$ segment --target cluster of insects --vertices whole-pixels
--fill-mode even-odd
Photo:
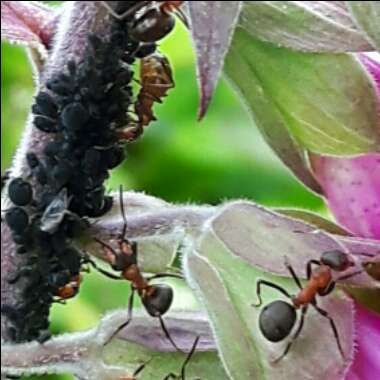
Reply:
[[[161,102],[168,90],[174,86],[171,69],[166,58],[156,53],[156,42],[168,34],[174,26],[173,13],[183,2],[120,2],[118,12],[128,9],[122,18],[118,17],[112,19],[112,31],[108,37],[89,35],[86,55],[83,61],[68,60],[65,71],[54,73],[37,95],[32,109],[35,128],[50,136],[49,140],[42,152],[28,152],[25,159],[30,172],[20,178],[2,177],[2,182],[12,204],[8,209],[2,210],[23,264],[16,274],[8,278],[9,284],[22,284],[24,302],[13,305],[2,305],[2,313],[8,317],[8,334],[11,340],[19,342],[37,339],[42,342],[49,338],[48,325],[49,308],[53,302],[64,302],[78,293],[82,277],[81,273],[87,269],[86,264],[97,266],[75,244],[75,240],[89,224],[88,218],[99,218],[111,209],[114,199],[106,194],[104,183],[109,176],[109,171],[119,165],[125,158],[124,148],[125,140],[134,140],[155,117],[152,110],[154,103]],[[114,252],[114,268],[123,272],[122,277],[132,280],[133,288],[140,296],[149,313],[160,318],[171,304],[172,290],[164,285],[149,285],[150,280],[143,277],[136,266],[134,274],[131,266],[121,266],[121,262],[131,253],[131,260],[137,257],[136,245],[128,242],[123,235],[120,252]],[[136,59],[141,59],[141,90],[135,99],[132,89],[133,74],[132,66]]]
[[[297,310],[301,310],[301,316],[297,327],[288,342],[284,351],[274,362],[277,362],[285,357],[300,334],[303,328],[306,314],[310,306],[316,310],[320,315],[328,320],[335,338],[339,352],[344,360],[345,356],[339,335],[338,330],[334,321],[327,311],[318,306],[318,297],[326,296],[332,292],[338,280],[342,280],[358,275],[362,270],[335,278],[335,275],[345,271],[354,265],[353,261],[349,258],[348,254],[338,250],[323,252],[319,260],[310,260],[306,266],[306,271],[307,283],[303,286],[291,265],[286,262],[286,266],[299,289],[299,291],[296,295],[292,295],[284,288],[275,283],[260,279],[256,285],[256,292],[258,299],[258,303],[252,305],[259,308],[262,304],[261,292],[263,286],[269,287],[275,289],[291,301],[289,302],[279,300],[271,302],[262,309],[259,316],[259,327],[261,332],[266,339],[271,342],[280,342],[287,338],[291,333],[297,321]]]

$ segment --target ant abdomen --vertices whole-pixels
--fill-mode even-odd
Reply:
[[[152,293],[150,293],[148,297],[143,297],[142,301],[147,311],[151,316],[155,317],[164,315],[169,309],[172,303],[173,299],[173,289],[169,285],[163,284],[159,284],[151,286]]]
[[[278,300],[270,303],[264,307],[260,314],[259,319],[259,326],[260,330],[266,339],[272,342],[278,342],[286,338],[290,333],[295,324],[297,315],[294,306],[284,301]]]

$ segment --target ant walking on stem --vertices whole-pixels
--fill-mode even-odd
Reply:
[[[181,275],[170,273],[161,273],[147,277],[143,276],[138,265],[138,260],[137,243],[129,241],[126,237],[127,227],[127,221],[123,201],[123,190],[121,185],[120,190],[120,205],[123,222],[123,229],[117,240],[118,246],[118,250],[116,250],[108,244],[98,239],[96,241],[103,246],[106,256],[113,270],[121,272],[120,276],[115,275],[97,267],[100,272],[110,278],[117,280],[128,280],[131,284],[131,292],[128,303],[128,311],[127,320],[117,328],[110,338],[109,341],[130,323],[132,319],[133,302],[135,293],[137,293],[141,300],[144,307],[149,315],[158,319],[165,336],[178,351],[182,352],[171,337],[166,327],[162,317],[169,309],[173,300],[173,288],[166,284],[151,284],[151,281],[160,278],[170,277],[184,279]]]
[[[272,342],[278,342],[283,340],[289,336],[296,322],[297,316],[297,310],[301,308],[301,315],[299,324],[281,356],[277,358],[274,362],[278,362],[286,356],[295,341],[301,333],[304,323],[305,316],[310,305],[321,315],[329,320],[339,351],[343,358],[345,357],[339,336],[338,330],[334,321],[327,311],[319,307],[317,303],[317,296],[325,296],[332,292],[338,280],[346,279],[363,272],[356,272],[336,278],[334,278],[334,272],[343,272],[354,265],[347,254],[338,250],[333,250],[322,253],[320,260],[311,260],[306,264],[307,283],[303,287],[292,266],[287,262],[285,264],[295,282],[300,289],[297,295],[291,295],[287,290],[275,283],[260,279],[256,285],[256,292],[259,302],[251,306],[258,307],[262,305],[261,290],[263,286],[270,287],[280,292],[292,302],[290,303],[280,300],[274,301],[265,306],[261,312],[259,318],[259,326],[260,330],[266,339]],[[313,271],[313,265],[319,266]]]

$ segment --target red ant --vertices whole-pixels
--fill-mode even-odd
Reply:
[[[133,19],[130,29],[131,36],[136,40],[142,42],[155,42],[163,38],[171,32],[175,25],[175,20],[171,13],[176,13],[187,26],[186,18],[180,8],[185,1],[141,1],[137,4],[121,14],[116,13],[107,2],[103,1],[101,3],[103,4],[112,16],[119,20],[125,20],[129,17],[138,13],[142,8],[147,7],[142,13]]]
[[[256,287],[256,292],[259,302],[253,306],[258,307],[262,305],[261,288],[264,285],[273,288],[277,290],[291,300],[291,304],[282,300],[274,301],[264,307],[259,316],[259,327],[265,338],[272,342],[278,342],[283,340],[289,335],[295,324],[297,316],[296,311],[301,308],[301,318],[298,327],[288,343],[282,355],[273,362],[277,362],[286,356],[291,347],[302,331],[305,316],[309,306],[310,305],[320,314],[329,320],[339,351],[344,359],[344,355],[337,328],[334,321],[328,312],[318,306],[316,296],[325,296],[332,292],[337,281],[349,278],[363,272],[356,272],[334,279],[333,272],[343,272],[354,265],[347,254],[338,250],[333,250],[322,253],[320,260],[311,260],[306,264],[307,284],[303,287],[293,268],[286,262],[285,264],[290,273],[300,290],[296,295],[289,294],[287,290],[276,284],[265,280],[258,280]],[[314,271],[312,267],[314,265],[319,266]]]
[[[137,113],[139,120],[139,124],[146,127],[151,121],[156,120],[152,110],[154,102],[162,102],[161,98],[165,97],[168,91],[174,87],[174,83],[171,66],[167,58],[159,53],[156,53],[142,59],[141,63],[140,72],[141,89],[138,95],[135,105],[135,112]]]
[[[169,273],[161,273],[145,278],[141,272],[137,262],[137,242],[131,242],[126,238],[127,224],[126,216],[123,201],[123,194],[122,187],[120,187],[120,205],[123,222],[123,229],[117,240],[118,244],[118,250],[116,250],[108,244],[98,239],[94,239],[102,245],[105,251],[106,257],[114,270],[121,272],[119,277],[96,266],[97,269],[106,276],[116,280],[128,280],[131,284],[131,292],[128,304],[128,314],[126,322],[119,326],[109,339],[110,340],[131,322],[134,297],[135,293],[137,292],[148,314],[159,319],[161,327],[167,338],[178,351],[182,352],[177,346],[171,337],[166,327],[162,317],[169,309],[173,300],[173,289],[169,286],[165,284],[150,284],[151,281],[158,278],[170,277],[184,279],[181,275]]]
[[[182,365],[180,375],[174,374],[176,373],[170,373],[162,380],[186,380],[186,368],[193,356],[196,351],[196,348],[198,344],[200,337],[198,336],[195,340],[192,347],[190,351],[186,357]],[[137,375],[144,369],[147,364],[146,362],[138,367],[132,376],[133,377],[125,377],[118,379],[121,380],[137,380]],[[195,378],[192,380],[202,380],[199,378]]]
[[[155,102],[162,103],[162,98],[166,96],[167,92],[175,86],[173,78],[171,66],[167,58],[159,53],[154,53],[142,59],[140,69],[140,82],[141,88],[134,106],[138,119],[136,122],[136,126],[129,127],[119,132],[119,138],[121,139],[130,141],[136,139],[143,131],[143,127],[148,125],[152,121],[156,120],[153,111],[153,106]]]

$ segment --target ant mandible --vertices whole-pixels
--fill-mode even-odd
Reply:
[[[282,355],[273,362],[277,362],[286,356],[293,344],[300,334],[302,330],[306,313],[310,304],[319,314],[329,320],[340,353],[345,359],[337,328],[333,319],[327,311],[318,306],[316,296],[325,296],[332,292],[335,286],[336,281],[346,279],[363,272],[362,270],[346,275],[334,279],[333,272],[342,272],[354,265],[347,254],[338,250],[323,252],[319,260],[311,260],[306,264],[307,284],[303,287],[292,266],[287,262],[285,264],[295,282],[300,290],[296,295],[289,294],[287,290],[275,283],[260,279],[256,285],[256,292],[259,302],[253,306],[258,307],[262,305],[261,290],[262,285],[275,289],[291,300],[291,304],[281,300],[274,301],[265,306],[261,312],[259,318],[259,328],[265,338],[272,342],[279,342],[286,338],[291,332],[296,322],[297,316],[296,310],[301,309],[301,318],[297,328],[287,345]],[[319,266],[313,270],[313,265]]]
[[[184,279],[181,275],[170,273],[161,273],[145,278],[141,272],[137,260],[138,255],[137,248],[137,243],[129,241],[126,237],[127,227],[127,221],[123,201],[123,190],[121,185],[120,190],[120,205],[123,222],[123,226],[122,231],[117,240],[118,244],[118,249],[117,251],[108,244],[98,239],[94,239],[104,247],[106,257],[114,270],[121,272],[120,276],[115,275],[98,267],[95,268],[108,277],[117,280],[128,280],[131,284],[131,292],[128,303],[128,311],[127,320],[117,328],[110,338],[109,341],[130,323],[132,319],[132,315],[134,296],[136,292],[139,296],[148,314],[153,317],[158,318],[165,336],[178,351],[182,352],[175,343],[171,337],[166,327],[162,317],[169,309],[173,300],[173,290],[169,285],[163,284],[150,284],[151,280],[167,277]]]
[[[172,372],[165,376],[166,377],[162,380],[186,380],[186,369],[193,356],[196,351],[196,348],[199,342],[200,337],[198,336],[197,336],[190,351],[187,355],[182,365],[180,375],[178,375]],[[139,366],[131,377],[125,377],[118,379],[121,380],[137,380],[137,377],[140,372],[144,369],[148,362],[152,361],[150,359],[149,361]],[[192,380],[202,380],[199,378],[195,378]]]

